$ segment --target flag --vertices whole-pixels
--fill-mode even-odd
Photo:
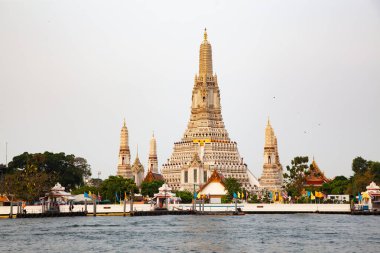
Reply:
[[[311,197],[311,192],[309,191],[307,191],[307,197],[311,198],[309,197]]]
[[[310,195],[311,193],[311,198],[310,196],[311,200],[315,200],[315,197],[311,191]]]
[[[241,196],[244,200],[244,192],[243,193],[242,191]]]
[[[88,193],[84,192],[84,198],[89,198],[89,197]]]
[[[359,202],[362,201],[362,197],[359,191],[358,196],[358,200]]]
[[[283,199],[287,199],[288,197],[287,192],[282,192],[282,195]]]
[[[240,192],[238,192],[237,195],[240,200]]]
[[[197,197],[197,193],[195,191],[194,193],[194,199],[198,198]]]
[[[124,192],[124,200],[128,199],[127,198],[126,192]]]
[[[197,196],[198,199],[202,198],[201,197],[200,193],[198,193]]]
[[[236,200],[237,196],[237,195],[234,191],[233,195],[233,199],[234,197]]]
[[[269,199],[272,199],[273,197],[272,192],[269,192]]]
[[[116,191],[115,194],[115,198],[117,202],[119,201],[119,197]]]

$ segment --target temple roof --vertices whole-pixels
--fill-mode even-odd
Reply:
[[[198,192],[202,192],[202,190],[204,190],[210,183],[215,182],[219,183],[223,185],[225,188],[224,177],[220,174],[218,173],[216,169],[215,168],[212,174],[205,184],[200,188]]]
[[[305,185],[321,185],[330,181],[324,174],[320,169],[314,159],[313,159],[311,167],[312,169],[309,170],[310,174],[306,176],[305,181]]]
[[[144,168],[139,159],[138,155],[137,155],[134,162],[132,166],[132,170],[133,172],[137,172],[144,171]]]
[[[144,182],[150,182],[148,183],[155,181],[164,181],[164,179],[162,175],[158,173],[155,173],[150,170],[149,171],[143,181]]]
[[[10,202],[10,201],[7,196],[1,196],[0,194],[0,202]]]

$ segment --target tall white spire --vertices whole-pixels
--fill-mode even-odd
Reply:
[[[118,164],[117,175],[121,176],[125,178],[131,178],[132,176],[130,165],[130,155],[128,131],[126,124],[125,118],[124,117],[123,124],[123,125],[121,129],[120,138],[120,139],[119,159]]]
[[[156,140],[154,136],[154,131],[153,133],[150,142],[149,156],[148,159],[148,171],[152,171],[154,173],[158,173],[158,164],[157,153],[157,149]]]

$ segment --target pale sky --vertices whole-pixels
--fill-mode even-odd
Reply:
[[[5,142],[8,142],[8,162],[14,156],[25,152],[63,152],[86,158],[91,165],[94,178],[100,170],[102,179],[116,173],[120,131],[124,116],[127,122],[133,163],[138,143],[140,160],[146,167],[150,138],[153,130],[157,139],[158,156],[160,166],[168,159],[173,149],[173,143],[182,137],[189,119],[194,76],[198,69],[199,46],[203,38],[203,30],[206,26],[213,49],[214,70],[217,74],[221,93],[222,115],[231,139],[237,142],[240,153],[256,177],[261,177],[263,158],[264,132],[268,115],[278,139],[280,159],[284,167],[296,156],[303,155],[314,156],[321,169],[330,177],[341,175],[351,176],[351,160],[357,156],[380,161],[380,0],[258,1],[151,1],[12,1],[0,0],[0,163],[5,163]]]

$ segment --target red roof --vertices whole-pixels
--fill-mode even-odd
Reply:
[[[218,173],[216,169],[215,168],[212,174],[206,183],[200,188],[198,192],[201,192],[206,186],[212,182],[217,182],[221,183],[225,188],[224,180],[223,176]]]

